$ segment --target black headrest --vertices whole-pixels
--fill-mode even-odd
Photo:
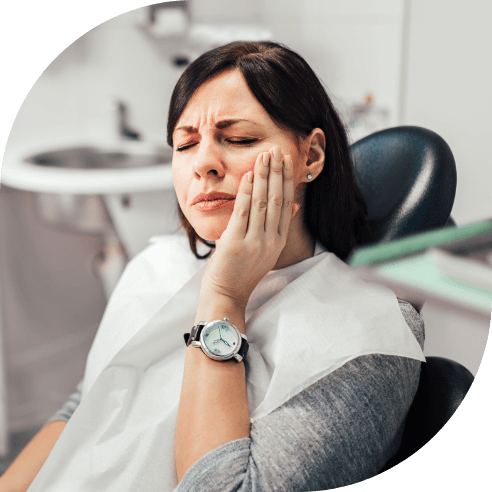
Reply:
[[[444,226],[449,218],[455,197],[457,177],[455,161],[450,148],[440,136],[430,130],[413,126],[401,126],[376,132],[354,143],[351,147],[351,155],[357,183],[367,205],[369,217],[374,224],[375,232],[374,242],[385,242],[412,233]]]

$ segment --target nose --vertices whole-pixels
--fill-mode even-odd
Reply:
[[[199,152],[194,156],[195,160],[193,166],[193,170],[197,179],[204,178],[209,178],[213,176],[221,178],[225,175],[225,171],[220,152],[214,145],[203,140],[200,144]]]

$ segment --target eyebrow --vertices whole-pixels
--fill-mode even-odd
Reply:
[[[216,123],[216,129],[223,129],[233,125],[239,122],[247,122],[255,125],[264,126],[260,124],[250,120],[238,118],[239,119],[225,119],[220,121]],[[198,133],[198,128],[188,125],[180,126],[173,131],[183,130],[189,133]]]

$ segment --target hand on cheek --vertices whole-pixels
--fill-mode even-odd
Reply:
[[[258,283],[275,265],[286,243],[290,222],[300,206],[294,203],[293,164],[289,155],[282,157],[280,148],[276,146],[269,151],[261,153],[256,160],[254,170],[244,174],[240,184],[231,218],[217,245],[202,281],[202,288],[211,289],[215,292],[232,298],[245,307],[253,290]]]

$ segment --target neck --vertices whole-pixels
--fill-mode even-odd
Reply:
[[[286,244],[279,257],[275,266],[272,270],[277,270],[282,269],[311,257],[314,256],[316,242],[314,237],[310,235],[300,218],[296,215],[291,224]]]

